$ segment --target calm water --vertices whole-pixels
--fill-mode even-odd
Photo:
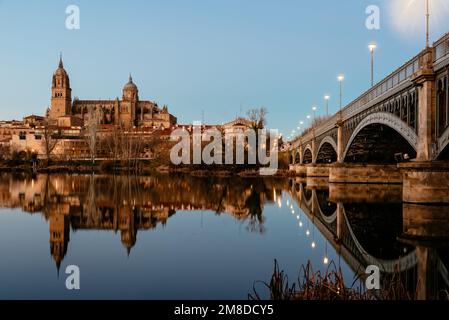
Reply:
[[[0,299],[40,299],[45,298],[68,299],[246,299],[256,280],[270,281],[275,258],[291,279],[296,279],[301,265],[311,261],[315,270],[325,271],[330,260],[341,267],[349,285],[370,264],[382,265],[383,275],[399,269],[410,291],[416,292],[418,279],[426,279],[424,290],[429,296],[447,287],[448,251],[444,240],[423,243],[409,236],[418,230],[441,235],[441,223],[434,225],[427,219],[423,226],[416,226],[414,208],[402,203],[400,186],[329,186],[321,181],[292,179],[241,179],[195,178],[188,176],[124,177],[77,175],[28,176],[0,174]],[[67,265],[78,265],[81,272],[81,291],[68,291],[65,287]],[[259,286],[261,296],[268,297],[267,292]],[[438,212],[447,212],[447,208],[439,208]]]

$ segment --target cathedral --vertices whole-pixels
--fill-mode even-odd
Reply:
[[[106,124],[118,126],[128,129],[143,127],[169,128],[177,123],[177,118],[170,114],[166,106],[160,108],[156,102],[140,100],[137,87],[130,75],[128,83],[124,86],[123,91],[122,99],[117,98],[114,100],[81,100],[77,98],[72,100],[72,91],[70,85],[70,80],[68,74],[64,68],[63,62],[61,56],[57,70],[54,72],[52,80],[52,90],[51,105],[47,112],[47,118],[61,126],[79,126],[86,122],[91,114],[94,115],[98,124]]]

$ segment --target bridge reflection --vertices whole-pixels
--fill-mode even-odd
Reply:
[[[0,174],[0,207],[17,208],[32,214],[40,213],[49,222],[50,240],[50,251],[58,269],[67,253],[71,230],[100,230],[120,233],[121,241],[128,254],[136,243],[138,233],[165,226],[178,211],[211,211],[218,215],[227,214],[246,225],[247,232],[265,233],[265,205],[279,203],[286,194],[295,201],[302,211],[356,274],[363,276],[367,265],[378,265],[383,275],[400,275],[408,289],[422,299],[433,297],[441,290],[449,288],[448,268],[449,264],[449,226],[445,222],[449,213],[449,207],[411,204],[403,203],[402,185],[329,184],[324,178],[260,179],[218,178],[201,179],[183,175],[148,177],[96,175],[41,175],[34,177],[23,175]]]
[[[329,184],[321,178],[310,178],[305,179],[299,178],[290,179],[289,193],[301,209],[335,249],[339,256],[343,258],[357,275],[364,278],[366,266],[377,265],[387,280],[394,276],[400,276],[408,290],[419,299],[435,298],[440,291],[449,289],[448,265],[449,261],[449,226],[445,222],[449,213],[449,207],[443,206],[413,205],[402,202],[402,186],[396,185]]]

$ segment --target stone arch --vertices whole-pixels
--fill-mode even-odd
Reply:
[[[308,164],[313,162],[314,158],[314,154],[312,148],[312,147],[309,143],[304,149],[302,161],[303,164]]]
[[[337,144],[332,137],[328,136],[326,136],[321,142],[319,146],[315,155],[314,161],[315,163],[318,161],[320,153],[325,146],[328,145],[332,148],[335,153],[335,161],[332,162],[338,161],[337,160],[337,153],[338,151]]]
[[[375,265],[379,267],[382,271],[391,274],[397,272],[397,270],[403,271],[408,270],[415,266],[417,263],[417,253],[416,249],[401,257],[399,259],[389,260],[380,259],[374,256],[367,252],[358,239],[351,225],[346,212],[346,211],[343,205],[343,213],[344,223],[349,234],[354,244],[356,249],[361,255],[365,261],[366,265]]]
[[[393,114],[384,112],[377,112],[369,115],[362,120],[354,130],[346,145],[345,150],[343,154],[343,159],[346,159],[349,151],[354,141],[361,131],[367,127],[371,125],[384,125],[392,129],[405,139],[414,150],[416,152],[418,148],[418,137],[415,131],[401,120],[401,119]]]
[[[438,147],[439,153],[437,158],[441,160],[445,160],[449,159],[449,128],[447,128],[439,139],[438,143]]]
[[[331,210],[334,212],[331,214],[325,214],[319,200],[317,191],[315,189],[315,191],[313,195],[314,197],[313,201],[315,201],[316,206],[318,210],[318,214],[320,215],[324,222],[325,222],[329,225],[331,225],[337,218],[337,209],[335,204],[335,210]]]
[[[301,155],[299,150],[296,150],[294,154],[294,163],[299,164],[301,163]]]

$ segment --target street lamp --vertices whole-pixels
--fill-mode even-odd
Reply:
[[[340,74],[337,78],[339,82],[340,86],[340,113],[342,109],[342,84],[345,78],[346,77],[342,74]]]
[[[329,113],[329,103],[330,97],[329,95],[325,95],[324,98],[324,99],[326,103],[326,114],[328,117]]]
[[[374,52],[377,47],[377,44],[375,43],[370,43],[368,47],[370,51],[371,55],[371,87],[375,86],[374,85]]]
[[[312,107],[313,115],[313,120],[315,120],[316,119],[316,115],[317,107],[315,106]]]

